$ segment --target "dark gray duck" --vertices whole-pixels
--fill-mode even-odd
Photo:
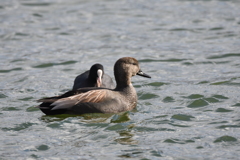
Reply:
[[[86,71],[83,73],[79,75],[75,78],[74,83],[72,90],[76,90],[80,88],[89,87],[100,87],[114,89],[115,87],[115,85],[111,77],[108,75],[104,73],[104,69],[102,65],[100,64],[95,64],[91,66],[90,70]]]
[[[81,88],[77,90],[73,90],[66,93],[62,95],[38,100],[38,102],[42,102],[38,107],[44,113],[48,115],[61,114],[73,114],[96,113],[117,113],[131,110],[136,107],[137,101],[137,94],[131,82],[131,77],[137,75],[149,78],[151,78],[150,76],[142,72],[136,59],[131,57],[126,57],[118,59],[114,66],[114,73],[117,85],[115,89],[99,88]]]

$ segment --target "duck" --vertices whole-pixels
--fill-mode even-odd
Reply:
[[[135,89],[131,82],[131,78],[136,75],[143,76],[141,77],[152,78],[148,74],[144,73],[140,68],[139,63],[135,58],[131,57],[124,57],[117,60],[114,66],[114,74],[116,82],[116,87],[113,89],[105,88],[97,87],[99,88],[93,87],[87,87],[69,91],[61,95],[47,98],[39,99],[38,102],[42,102],[38,107],[41,111],[47,115],[66,114],[75,114],[98,113],[117,113],[129,111],[135,108],[137,104],[137,94]]]
[[[93,65],[92,65],[90,69],[79,75],[75,78],[74,83],[72,89],[72,90],[76,90],[80,88],[89,87],[100,87],[114,89],[115,87],[115,85],[111,77],[108,75],[104,73],[104,69],[102,64],[97,63]]]

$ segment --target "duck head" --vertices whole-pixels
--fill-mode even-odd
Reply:
[[[141,70],[138,62],[135,58],[129,57],[124,57],[122,58],[121,58],[115,63],[114,68],[114,73],[117,84],[118,85],[130,85],[131,83],[131,77],[137,75],[148,78],[152,78],[150,76],[146,74]]]
[[[92,79],[96,80],[97,84],[96,88],[97,87],[100,87],[102,83],[102,79],[104,72],[103,66],[100,64],[94,64],[90,69],[89,78]]]

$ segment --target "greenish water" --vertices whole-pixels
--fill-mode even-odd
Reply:
[[[71,0],[67,1],[61,0],[12,0],[8,1],[0,0],[0,121],[0,142],[0,159],[168,159],[239,159],[240,153],[240,12],[240,2],[232,0],[177,0],[121,1],[107,0],[97,1]],[[132,80],[139,97],[137,108],[130,112],[115,114],[88,114],[75,116],[67,115],[47,116],[33,106],[39,105],[36,100],[44,97],[57,95],[69,90],[72,86],[74,78],[95,63],[103,63],[106,72],[113,77],[113,65],[117,59],[126,56],[131,56],[139,60],[142,70],[153,77],[150,80],[135,76]]]

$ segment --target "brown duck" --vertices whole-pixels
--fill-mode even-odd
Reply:
[[[38,102],[42,102],[38,107],[44,113],[48,115],[63,114],[73,114],[96,113],[117,113],[131,110],[136,107],[137,101],[137,95],[134,87],[131,82],[131,77],[137,75],[149,78],[151,78],[150,76],[142,72],[136,59],[131,57],[126,57],[118,59],[114,66],[114,73],[117,85],[115,89],[97,88],[83,88],[76,90],[69,91],[62,95],[54,97],[46,98],[38,100]]]

